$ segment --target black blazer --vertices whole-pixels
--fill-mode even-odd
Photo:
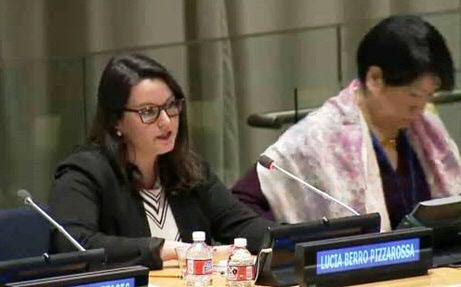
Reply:
[[[156,269],[162,268],[160,252],[164,239],[151,236],[146,215],[139,192],[133,189],[113,157],[101,147],[90,145],[78,151],[59,164],[55,177],[55,183],[50,196],[49,207],[52,214],[86,249],[105,248],[108,263],[127,265],[140,264]],[[263,234],[267,227],[276,224],[262,218],[235,199],[214,173],[213,174],[207,165],[205,169],[206,181],[189,192],[165,191],[183,242],[191,242],[192,231],[201,230],[206,232],[208,244],[212,239],[227,244],[231,243],[235,237],[247,237],[249,251],[258,252]],[[51,235],[51,252],[61,252],[74,251],[75,249],[65,238],[54,230]]]

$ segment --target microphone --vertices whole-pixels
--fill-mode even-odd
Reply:
[[[274,160],[267,156],[263,154],[264,155],[261,155],[258,161],[262,166],[270,170],[277,170],[280,172],[297,181],[308,188],[326,199],[334,202],[340,205],[348,210],[353,214],[356,215],[360,215],[356,210],[347,205],[326,193],[315,187],[298,177],[289,172],[275,163]]]
[[[33,201],[31,195],[27,190],[21,189],[17,191],[17,196],[21,198],[25,204],[30,206],[43,216],[43,217],[55,227],[56,227],[58,231],[62,234],[80,251],[86,251],[86,249],[75,240],[67,231],[41,208]]]

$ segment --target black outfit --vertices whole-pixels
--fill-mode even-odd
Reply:
[[[382,146],[376,136],[372,134],[372,141],[380,171],[385,199],[392,229],[396,229],[405,216],[409,214],[419,202],[431,199],[430,189],[427,183],[424,172],[420,164],[417,156],[410,144],[405,131],[401,130],[398,135],[397,140],[397,144],[398,162],[396,171],[392,166]]]
[[[55,177],[55,184],[51,194],[49,205],[50,211],[61,224],[86,248],[105,248],[108,263],[127,265],[141,264],[153,269],[163,268],[160,253],[164,240],[151,235],[143,203],[138,191],[134,189],[122,172],[114,157],[104,148],[94,145],[90,145],[81,149],[59,164]],[[232,243],[235,237],[247,237],[249,251],[258,252],[262,236],[267,227],[276,224],[260,217],[237,200],[232,195],[215,174],[211,172],[208,166],[204,164],[205,181],[194,189],[186,191],[165,191],[183,242],[192,242],[192,232],[199,230],[206,232],[208,244],[213,239],[225,244]],[[51,238],[51,252],[75,251],[74,247],[61,235],[53,230]]]

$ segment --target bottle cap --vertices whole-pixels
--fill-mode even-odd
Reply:
[[[193,241],[205,241],[205,232],[203,231],[195,231],[192,233],[192,237]]]
[[[246,247],[247,245],[247,239],[245,238],[235,238],[234,241],[234,246],[239,247]]]

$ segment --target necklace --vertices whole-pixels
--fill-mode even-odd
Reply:
[[[384,147],[391,148],[395,149],[397,145],[397,138],[392,138],[388,139],[380,140],[381,145]]]

